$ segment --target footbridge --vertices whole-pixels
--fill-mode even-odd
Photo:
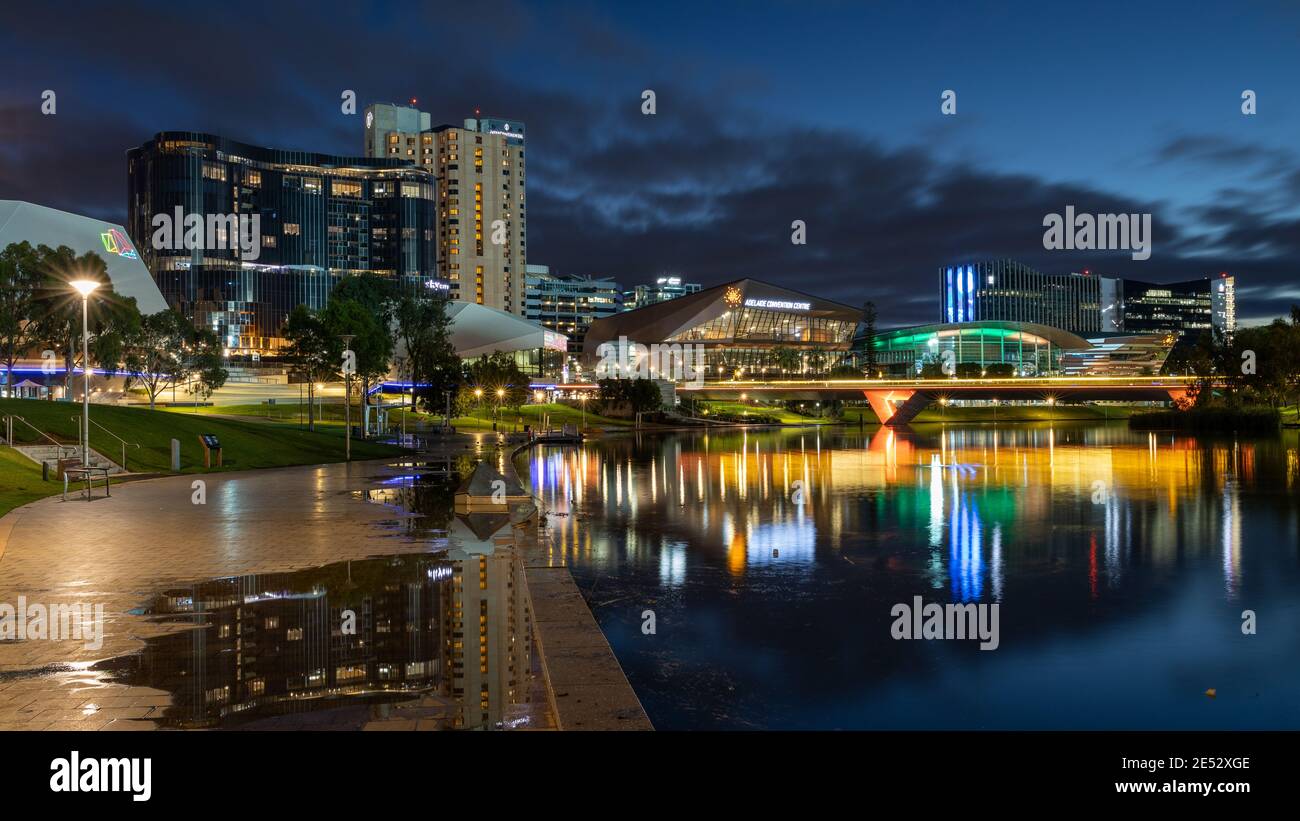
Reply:
[[[1071,376],[1067,377],[950,379],[857,379],[706,382],[699,386],[678,384],[678,394],[703,399],[732,400],[799,400],[818,401],[866,399],[883,424],[896,426],[907,424],[934,401],[971,399],[1058,402],[1099,401],[1178,401],[1187,397],[1199,378],[1178,376],[1142,377]]]

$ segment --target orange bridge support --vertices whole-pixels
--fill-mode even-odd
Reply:
[[[928,393],[909,389],[884,389],[880,390],[863,390],[864,396],[883,425],[899,426],[908,424],[924,409],[932,402],[932,398]]]

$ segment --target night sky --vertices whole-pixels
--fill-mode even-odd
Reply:
[[[149,3],[120,0],[111,4],[6,3],[0,50],[0,196],[125,222],[127,150],[163,130],[205,130],[254,144],[360,156],[366,103],[415,99],[439,123],[458,123],[475,111],[527,122],[529,261],[571,273],[612,275],[626,287],[669,272],[708,284],[748,275],[855,304],[875,300],[884,326],[937,320],[937,268],[946,263],[1007,256],[1049,272],[1082,271],[1160,281],[1231,272],[1238,276],[1239,318],[1249,323],[1281,315],[1300,295],[1300,8],[1284,2],[1152,3],[971,3],[664,2],[630,3]],[[1152,258],[1134,262],[1128,252],[1044,251],[1042,218],[1070,206],[1086,212],[1151,212],[1155,223]],[[956,117],[939,113],[944,88],[958,92]],[[1242,89],[1258,93],[1258,115],[1241,114]],[[642,89],[657,92],[657,115],[641,115]],[[790,223],[805,220],[809,243],[792,246]],[[340,93],[356,91],[358,114],[342,115]],[[58,93],[55,116],[39,111],[45,88]]]

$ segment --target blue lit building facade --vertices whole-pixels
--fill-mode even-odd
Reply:
[[[284,344],[279,332],[289,313],[299,304],[322,309],[334,284],[347,277],[368,271],[395,280],[403,291],[446,294],[448,285],[437,277],[437,178],[433,173],[396,158],[356,158],[257,147],[207,134],[188,132],[163,132],[147,143],[128,152],[128,230],[168,304],[199,325],[215,331],[230,355],[273,354]],[[245,252],[234,240],[221,247],[176,247],[175,243],[155,243],[157,214],[173,219],[178,214],[258,217],[258,247]]]
[[[941,289],[941,323],[960,323],[987,320],[1031,323],[1059,328],[1080,334],[1119,330],[1114,317],[1118,299],[1112,295],[1108,302],[1105,292],[1109,284],[1117,281],[1083,274],[1052,275],[1040,272],[1012,260],[995,260],[943,267],[940,271]],[[1104,308],[1111,305],[1109,313]]]

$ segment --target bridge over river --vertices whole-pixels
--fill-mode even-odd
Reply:
[[[949,379],[856,379],[707,382],[695,388],[688,383],[678,384],[680,395],[706,399],[806,400],[817,401],[866,399],[884,425],[906,425],[932,403],[939,400],[979,399],[1056,402],[1071,401],[1138,401],[1179,400],[1186,397],[1199,378],[1179,376],[1143,377],[1072,376],[1068,377]]]

